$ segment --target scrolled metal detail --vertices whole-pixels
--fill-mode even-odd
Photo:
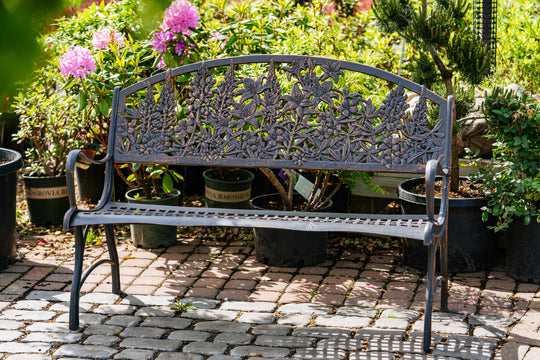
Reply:
[[[307,162],[329,162],[373,164],[387,168],[426,163],[429,159],[442,157],[444,134],[439,125],[431,129],[428,123],[426,98],[424,93],[419,94],[419,100],[411,112],[403,86],[398,85],[390,91],[379,107],[358,93],[337,87],[345,75],[338,60],[315,65],[310,57],[277,67],[273,61],[269,61],[267,73],[256,78],[236,78],[235,66],[231,63],[226,72],[213,73],[203,62],[193,74],[188,90],[190,96],[184,100],[176,98],[175,84],[169,73],[165,76],[158,100],[148,84],[145,100],[139,102],[137,107],[127,107],[119,117],[117,151],[123,154],[150,154],[186,157],[197,157],[209,162],[221,159],[256,159],[285,160],[301,166]],[[185,116],[177,116],[178,101],[185,109]]]

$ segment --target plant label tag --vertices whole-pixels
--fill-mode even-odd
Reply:
[[[311,193],[314,187],[314,184],[306,178],[302,176],[299,176],[299,178],[296,184],[294,189],[303,197],[307,200],[308,200]],[[317,196],[320,192],[320,190],[317,190]]]
[[[90,166],[90,164],[85,162],[77,161],[76,162],[75,166],[84,170],[88,169]]]

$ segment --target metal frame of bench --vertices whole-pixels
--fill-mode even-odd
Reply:
[[[454,97],[443,98],[418,84],[391,73],[362,64],[319,57],[292,55],[250,55],[194,63],[159,73],[124,89],[116,88],[114,92],[107,155],[103,160],[94,160],[80,150],[73,151],[68,155],[67,168],[68,190],[71,207],[64,217],[64,230],[73,229],[75,237],[75,262],[71,294],[69,328],[75,331],[79,326],[79,304],[80,290],[88,275],[100,264],[109,263],[111,267],[113,293],[120,293],[119,264],[113,229],[113,225],[139,223],[184,226],[222,226],[287,229],[309,231],[339,231],[405,237],[421,241],[428,247],[427,282],[423,350],[429,351],[431,344],[431,316],[434,291],[441,284],[441,311],[447,311],[447,231],[450,146],[454,111]],[[401,215],[316,213],[158,206],[116,202],[112,200],[114,163],[157,163],[161,164],[280,168],[361,171],[389,171],[422,174],[426,177],[426,215]],[[89,211],[77,208],[74,184],[75,164],[79,157],[93,164],[106,163],[104,192],[97,206]],[[378,107],[358,93],[340,87],[344,77],[352,76],[350,81],[365,81],[364,75],[383,80],[394,86]],[[88,225],[104,225],[109,258],[97,261],[83,274],[83,259]],[[177,99],[175,78],[187,79],[189,74],[189,97]],[[265,69],[257,78],[236,78],[249,63]],[[435,176],[443,177],[443,191],[439,213],[435,212]],[[428,125],[427,101],[438,108],[439,120],[433,128]],[[419,95],[417,105],[410,112],[405,90]],[[439,247],[441,276],[435,277],[436,252]],[[176,115],[177,101],[184,107],[186,116],[182,118]]]

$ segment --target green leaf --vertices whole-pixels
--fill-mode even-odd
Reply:
[[[87,96],[85,92],[84,91],[79,93],[77,98],[78,102],[78,111],[82,111],[86,108],[87,104]]]
[[[234,35],[230,36],[226,43],[225,48],[231,47],[238,39],[238,36],[236,34],[232,34]]]
[[[169,169],[168,172],[172,175],[173,179],[174,180],[179,181],[183,181],[184,179],[182,175],[175,171],[171,169]]]
[[[163,173],[164,172],[163,169],[156,169],[154,170],[150,173],[150,177],[155,178],[159,178]]]
[[[107,99],[101,99],[99,102],[99,107],[100,111],[103,115],[107,116],[109,111],[109,106],[106,100]]]
[[[166,193],[171,193],[171,192],[173,188],[173,180],[171,176],[167,173],[166,173],[163,178],[163,189],[165,192]]]

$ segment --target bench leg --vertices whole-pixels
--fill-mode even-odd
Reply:
[[[83,259],[85,247],[85,240],[81,226],[74,227],[75,243],[75,260],[73,278],[71,289],[70,300],[69,329],[73,331],[78,330],[79,326],[79,303],[83,263]]]
[[[448,312],[448,266],[447,268],[448,260],[447,262],[448,256],[448,251],[447,228],[440,240],[440,261],[441,283],[441,304],[440,302],[441,311]]]
[[[105,232],[108,251],[110,260],[111,267],[112,287],[112,291],[115,295],[120,293],[120,282],[119,265],[119,261],[117,252],[113,225],[109,224],[104,226],[105,228]]]
[[[427,280],[426,299],[426,305],[424,319],[424,328],[423,349],[426,353],[430,350],[431,344],[432,312],[433,302],[433,297],[435,289],[435,269],[436,261],[437,241],[433,241],[431,245],[428,246]]]

